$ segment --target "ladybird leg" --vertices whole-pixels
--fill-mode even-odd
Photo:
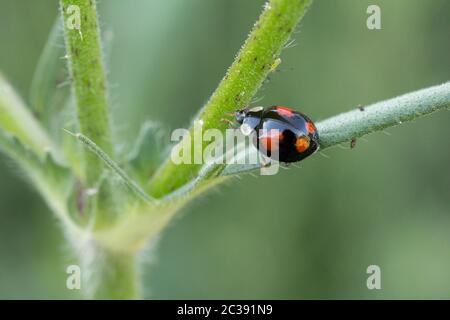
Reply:
[[[261,167],[269,167],[270,165],[270,158],[266,157],[267,156],[262,156],[261,158],[260,156]]]
[[[319,154],[323,157],[328,159],[331,157],[329,156],[322,151],[320,151]]]
[[[223,122],[227,123],[230,127],[235,128],[236,128],[236,123],[229,119],[223,118],[221,118],[220,121]]]
[[[292,168],[291,165],[291,163],[284,162],[280,162],[280,167],[283,169],[287,170]]]

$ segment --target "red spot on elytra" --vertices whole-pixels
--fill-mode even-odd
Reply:
[[[279,141],[282,141],[284,137],[282,132],[276,129],[270,129],[269,131],[263,132],[259,139],[264,148],[268,151],[271,151],[275,149],[279,148]]]
[[[311,122],[307,122],[306,125],[307,131],[312,134],[316,132],[317,129],[316,129],[315,125]]]
[[[286,107],[278,106],[277,105],[276,109],[279,114],[283,116],[290,117],[292,117],[294,114],[294,110]]]
[[[309,148],[310,143],[308,138],[306,137],[301,137],[296,140],[296,147],[297,151],[301,153],[305,151]]]

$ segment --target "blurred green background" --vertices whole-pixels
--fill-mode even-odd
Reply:
[[[301,163],[301,167],[281,171],[277,176],[255,177],[248,176],[219,187],[188,206],[162,235],[153,251],[142,257],[150,261],[144,266],[146,298],[235,298],[258,299],[339,298],[450,298],[450,112],[445,111],[359,140],[355,150],[334,148]],[[316,0],[302,22],[293,48],[283,51],[281,67],[258,94],[262,105],[282,104],[301,110],[317,121],[352,108],[450,80],[450,0],[399,0],[381,1],[349,0],[332,1]],[[169,129],[185,127],[216,87],[260,12],[264,1],[216,0],[136,0],[132,1],[108,0],[99,3],[102,28],[112,39],[107,58],[116,136],[124,143],[133,137],[144,118],[159,121]],[[0,298],[80,298],[79,293],[65,289],[65,269],[73,260],[56,220],[37,194],[24,180],[10,161],[0,154]],[[33,71],[58,11],[57,0],[0,0],[0,68],[26,101]],[[370,3],[381,6],[382,30],[371,31],[366,28],[366,8]],[[368,290],[366,286],[366,268],[372,264],[380,265],[382,274],[382,290]]]

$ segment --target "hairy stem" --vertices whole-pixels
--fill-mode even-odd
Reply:
[[[80,256],[82,266],[83,290],[86,296],[98,299],[138,299],[140,295],[137,256],[135,252],[118,252],[109,250],[89,242],[86,247],[81,247]]]
[[[377,131],[406,122],[442,109],[450,107],[450,81],[446,83],[412,92],[390,99],[338,115],[317,123],[320,139],[320,145],[322,149]]]
[[[249,105],[252,98],[260,87],[267,76],[279,62],[278,56],[311,2],[310,0],[271,0],[265,6],[264,10],[227,73],[203,109],[197,121],[201,121],[203,130],[214,128],[224,131],[228,126],[222,121],[226,113],[231,112]],[[169,193],[185,184],[197,175],[202,165],[188,165],[184,164],[176,165],[168,159],[158,171],[151,181],[150,190],[155,197],[159,197]],[[180,143],[192,143],[185,140]]]
[[[37,155],[44,158],[45,153],[50,152],[59,160],[60,156],[58,152],[48,136],[46,132],[24,104],[22,100],[7,81],[3,77],[0,72],[0,128],[9,133],[17,137],[20,141]]]
[[[117,254],[108,256],[105,262],[105,269],[100,272],[102,272],[100,285],[97,289],[94,297],[98,299],[136,299],[140,298],[139,285],[139,278],[137,270],[138,266],[136,260],[135,253],[123,255],[117,255]]]
[[[89,0],[59,0],[64,23],[65,38],[67,55],[73,90],[76,102],[80,131],[94,141],[109,154],[113,154],[109,122],[106,83],[97,17],[97,11],[95,1]],[[92,186],[99,178],[102,172],[103,164],[94,154],[86,151],[85,156],[86,161],[85,168],[85,173],[88,185]]]

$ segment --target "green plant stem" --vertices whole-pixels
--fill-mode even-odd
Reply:
[[[3,128],[7,132],[17,137],[20,141],[42,159],[47,152],[51,152],[59,161],[61,157],[51,140],[48,136],[46,132],[24,104],[22,100],[7,81],[3,77],[0,72],[0,128]]]
[[[140,295],[137,254],[134,252],[127,253],[110,251],[106,249],[98,247],[90,243],[89,245],[88,252],[82,252],[81,259],[82,267],[83,287],[82,289],[86,296],[92,297],[96,299],[139,299]]]
[[[66,50],[73,91],[76,102],[80,131],[98,144],[108,154],[113,155],[113,149],[111,139],[107,98],[106,81],[102,57],[102,53],[97,16],[96,2],[91,0],[59,0],[64,23]],[[89,152],[85,152],[85,173],[88,186],[94,185],[102,175],[103,164],[96,156]],[[80,30],[70,27],[76,11],[67,11],[70,6],[79,8],[80,18]]]
[[[338,115],[317,123],[317,127],[320,138],[320,148],[324,149],[361,136],[406,122],[442,109],[450,107],[450,81],[446,83],[405,94],[397,97],[360,108]]]
[[[201,112],[198,118],[203,124],[203,130],[214,128],[224,131],[228,126],[222,121],[226,114],[249,105],[253,97],[267,76],[279,62],[278,56],[311,2],[310,0],[271,0],[265,6],[264,10],[227,73]],[[150,192],[156,197],[160,197],[171,192],[185,184],[197,175],[202,165],[188,165],[184,164],[176,165],[168,159],[158,171],[150,183]],[[207,145],[203,144],[202,149]]]
[[[136,254],[132,253],[130,254],[121,254],[110,255],[105,262],[106,263],[105,270],[102,270],[100,286],[97,289],[94,297],[98,299],[140,299],[139,278],[137,268]]]

